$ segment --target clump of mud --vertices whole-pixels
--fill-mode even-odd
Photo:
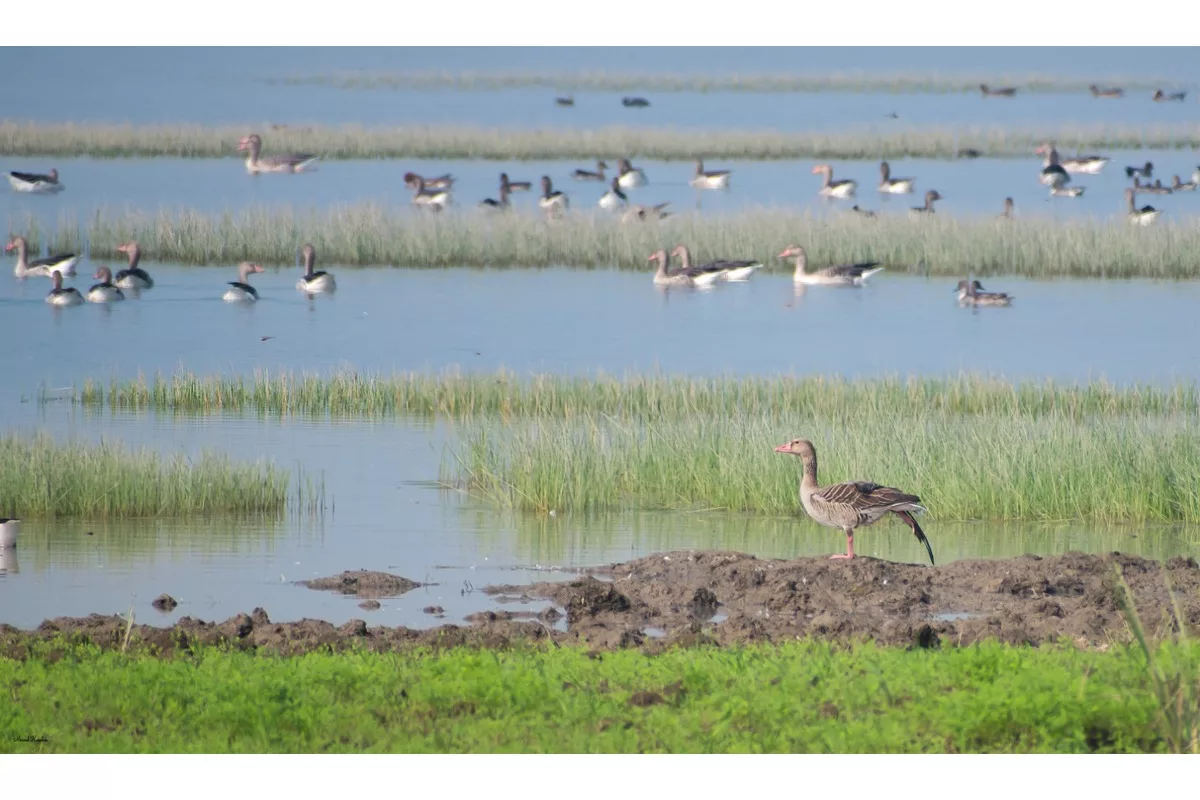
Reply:
[[[298,584],[311,589],[333,591],[366,599],[386,598],[398,596],[423,585],[403,577],[382,572],[364,570],[346,571],[339,575],[303,581]]]

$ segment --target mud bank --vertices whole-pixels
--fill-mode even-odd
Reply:
[[[32,643],[62,639],[112,649],[148,649],[166,657],[207,644],[285,654],[354,648],[384,651],[420,647],[507,647],[542,642],[602,649],[776,642],[807,637],[844,641],[870,638],[883,645],[911,647],[965,646],[986,639],[1031,646],[1065,639],[1079,647],[1102,648],[1130,637],[1118,605],[1117,571],[1125,575],[1148,633],[1161,635],[1175,628],[1170,587],[1188,628],[1200,627],[1200,567],[1193,558],[1176,558],[1164,563],[1117,553],[1102,556],[1073,553],[1049,557],[1026,556],[1014,559],[961,561],[934,568],[861,558],[849,563],[817,558],[770,560],[733,552],[677,551],[594,569],[571,581],[487,587],[486,592],[507,608],[472,614],[465,624],[422,629],[373,627],[358,619],[338,627],[321,620],[275,623],[262,608],[218,623],[186,617],[168,629],[136,624],[127,634],[127,621],[115,615],[52,619],[30,632],[0,625],[0,655],[24,659]],[[554,606],[538,612],[507,607],[546,600]]]

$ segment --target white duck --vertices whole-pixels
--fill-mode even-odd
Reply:
[[[857,185],[856,181],[847,179],[838,181],[833,180],[833,170],[831,165],[825,164],[815,165],[811,170],[812,174],[823,174],[824,180],[818,195],[836,198],[849,198],[854,196]]]
[[[5,248],[5,252],[17,251],[17,262],[14,269],[14,274],[19,278],[30,276],[48,276],[52,273],[58,273],[69,276],[76,275],[75,268],[79,257],[74,253],[56,254],[43,258],[31,261],[27,261],[27,242],[23,236],[12,236]]]
[[[42,174],[13,171],[6,173],[12,189],[18,192],[41,193],[52,193],[61,191],[66,187],[59,182],[59,177],[56,168],[52,168],[48,174]]]
[[[63,288],[63,276],[61,272],[55,272],[50,273],[53,285],[52,289],[45,299],[47,303],[57,306],[73,306],[80,305],[84,302],[83,297],[79,291],[73,287]]]
[[[304,153],[279,154],[265,157],[261,156],[262,140],[258,134],[254,133],[241,139],[238,146],[238,151],[249,151],[245,165],[247,173],[254,174],[266,172],[296,173],[308,170],[320,157],[312,154]]]
[[[809,273],[807,269],[807,257],[805,249],[799,245],[791,245],[778,255],[782,259],[791,257],[795,259],[795,267],[793,278],[794,284],[857,287],[863,286],[868,278],[885,268],[877,262],[865,262],[853,264],[831,266]]]
[[[648,181],[643,171],[639,168],[635,168],[628,159],[623,158],[618,161],[618,179],[620,187],[624,189],[630,189],[642,187],[647,185]]]
[[[330,293],[336,291],[336,283],[333,275],[325,271],[314,271],[315,259],[315,248],[310,244],[305,244],[302,249],[302,260],[305,271],[296,285],[297,290],[309,294]]]
[[[1149,205],[1137,209],[1134,198],[1135,193],[1132,188],[1126,188],[1125,193],[1128,208],[1127,217],[1131,224],[1142,226],[1148,226],[1154,223],[1163,212]]]
[[[250,274],[263,272],[264,268],[259,264],[248,262],[242,262],[238,267],[239,281],[228,282],[231,288],[226,291],[222,298],[226,302],[256,302],[259,296],[257,291],[248,282]]]
[[[598,204],[601,209],[610,211],[618,209],[626,203],[628,199],[620,187],[619,178],[614,177],[611,181],[610,188],[600,199]]]
[[[915,179],[911,178],[891,178],[890,166],[886,160],[880,163],[881,181],[878,189],[881,193],[904,194],[913,192],[914,189]]]
[[[128,257],[129,263],[127,268],[116,273],[115,285],[121,289],[140,290],[153,288],[154,284],[153,280],[147,272],[139,266],[141,252],[138,244],[135,240],[117,247],[118,252],[125,253]]]
[[[108,266],[101,265],[92,276],[101,282],[91,286],[86,295],[86,301],[93,303],[105,303],[125,300],[124,292],[112,282],[112,272]]]
[[[693,188],[702,189],[726,189],[730,186],[731,171],[726,170],[712,171],[704,171],[702,159],[696,159],[694,176],[689,183]]]

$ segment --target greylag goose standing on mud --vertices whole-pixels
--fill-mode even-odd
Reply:
[[[760,262],[753,260],[735,260],[721,259],[701,265],[692,266],[690,250],[686,245],[678,244],[673,250],[671,255],[680,257],[681,271],[701,275],[715,273],[718,280],[737,282],[746,280],[752,275],[754,271],[762,266]]]
[[[980,84],[980,89],[982,96],[987,97],[991,96],[1000,97],[1011,97],[1015,96],[1017,89],[1014,87],[1003,87],[993,88],[985,84]]]
[[[227,282],[231,288],[226,291],[222,299],[226,302],[256,302],[259,296],[257,291],[248,282],[250,274],[263,272],[264,268],[259,264],[248,262],[242,262],[239,266],[239,281]]]
[[[831,165],[827,164],[815,165],[811,170],[812,174],[823,174],[823,182],[818,195],[837,198],[846,198],[855,196],[857,182],[849,179],[837,181],[833,180],[833,170]]]
[[[1119,98],[1123,96],[1125,90],[1115,87],[1101,88],[1094,84],[1091,84],[1089,89],[1093,97],[1098,98]]]
[[[57,271],[49,273],[54,286],[44,301],[56,306],[71,306],[80,305],[84,302],[82,294],[73,287],[63,288],[63,274]]]
[[[792,279],[795,284],[857,287],[864,285],[867,279],[884,269],[878,262],[864,262],[855,264],[837,265],[823,268],[810,273],[807,269],[807,253],[801,245],[791,245],[778,255],[779,259],[795,258],[795,268]]]
[[[108,266],[101,265],[92,277],[100,282],[91,286],[86,295],[86,301],[93,303],[105,303],[125,300],[125,294],[112,281],[112,272]]]
[[[1001,306],[1005,307],[1011,305],[1014,296],[1000,292],[987,292],[979,281],[960,280],[956,288],[959,305],[982,306]]]
[[[1163,212],[1149,205],[1137,208],[1135,202],[1135,191],[1131,188],[1126,188],[1125,195],[1128,209],[1127,216],[1131,224],[1142,226],[1148,226],[1154,223]]]
[[[17,262],[14,268],[14,274],[19,278],[30,276],[48,276],[52,273],[59,273],[69,276],[76,274],[75,269],[79,257],[74,253],[56,254],[44,258],[27,261],[28,248],[26,239],[22,236],[12,236],[6,246],[5,252],[17,251]]]
[[[801,459],[803,471],[799,489],[801,503],[807,515],[819,524],[840,529],[846,534],[847,552],[830,557],[836,559],[854,559],[854,533],[856,529],[874,524],[887,515],[894,513],[908,525],[919,542],[925,546],[932,566],[935,562],[931,545],[913,515],[927,510],[920,504],[919,496],[867,481],[852,481],[821,487],[818,482],[816,449],[809,440],[797,439],[775,448],[775,452],[794,455]]]
[[[51,193],[61,191],[65,188],[59,181],[57,169],[53,168],[46,174],[31,173],[16,171],[7,172],[7,176],[13,190],[19,192],[42,193]]]
[[[891,178],[890,166],[886,160],[880,163],[881,181],[879,187],[879,191],[883,193],[901,194],[910,193],[914,190],[915,179],[911,178]]]
[[[308,170],[314,162],[318,160],[319,156],[306,153],[281,154],[266,156],[261,156],[262,138],[257,133],[241,138],[238,147],[238,151],[249,151],[245,165],[248,173],[254,174],[265,172],[296,173]]]
[[[702,189],[726,189],[730,186],[731,170],[704,171],[702,159],[696,159],[694,176],[689,183],[693,188]]]
[[[333,275],[325,271],[315,271],[315,248],[310,244],[305,244],[302,249],[302,261],[305,271],[295,288],[308,294],[328,293],[336,290],[336,283]]]
[[[131,241],[118,247],[117,251],[128,255],[128,265],[126,269],[119,271],[116,275],[115,284],[121,289],[140,290],[153,288],[154,283],[150,275],[139,266],[141,252],[137,241]]]
[[[925,193],[925,205],[918,207],[911,207],[908,214],[913,217],[920,218],[935,214],[934,202],[943,199],[938,190],[930,190]]]
[[[572,173],[572,177],[576,180],[585,181],[598,181],[602,182],[606,180],[605,172],[607,169],[607,164],[601,159],[596,162],[597,171],[591,171],[583,169],[577,169]]]

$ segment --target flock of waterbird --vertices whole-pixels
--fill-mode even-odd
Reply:
[[[128,266],[115,274],[104,264],[93,273],[98,282],[84,292],[63,285],[63,277],[74,276],[78,255],[65,252],[30,261],[25,236],[12,235],[5,249],[17,253],[16,277],[48,276],[54,284],[45,302],[58,306],[119,301],[153,287],[153,280],[139,264],[142,251],[135,240],[117,248],[129,258]],[[746,281],[763,264],[750,259],[724,259],[695,264],[686,245],[679,244],[669,253],[659,249],[648,258],[657,264],[653,279],[656,286],[706,288],[718,283]],[[670,216],[666,204],[631,204],[628,192],[650,185],[644,170],[622,156],[611,174],[605,159],[597,160],[594,169],[577,168],[570,176],[574,181],[608,186],[597,202],[599,209],[621,213],[624,221],[660,220]],[[1045,142],[1034,151],[1044,159],[1038,179],[1055,196],[1079,197],[1085,188],[1071,185],[1073,175],[1093,175],[1102,171],[1112,159],[1092,154],[1061,158],[1053,142]],[[868,278],[884,268],[877,262],[832,265],[809,272],[804,247],[792,244],[778,256],[795,260],[793,279],[797,287],[818,286],[862,287]],[[1133,185],[1125,189],[1129,222],[1142,226],[1154,223],[1163,212],[1148,205],[1137,207],[1134,198],[1138,193],[1169,194],[1195,190],[1200,182],[1200,166],[1186,184],[1175,174],[1172,185],[1142,183],[1153,176],[1154,165],[1148,163],[1124,168]],[[245,167],[248,173],[299,173],[311,170],[321,156],[310,153],[262,154],[262,137],[255,133],[241,138],[237,150],[247,152]],[[453,175],[426,177],[410,171],[404,174],[404,183],[413,193],[413,205],[441,212],[452,204]],[[308,243],[299,251],[304,271],[295,288],[309,295],[334,292],[337,284],[331,273],[315,270],[315,249]],[[10,171],[7,176],[15,192],[55,193],[65,189],[55,168],[44,174]],[[985,291],[978,280],[963,280],[955,287],[960,304],[978,307],[1011,305],[1013,297],[1005,293]],[[856,198],[859,183],[852,179],[834,179],[831,164],[817,164],[811,173],[823,176],[817,195],[835,200]],[[222,299],[231,302],[255,302],[259,296],[249,277],[264,270],[258,263],[244,262],[238,266],[238,280],[229,282]],[[536,206],[553,220],[570,209],[569,195],[555,188],[551,176],[544,175]],[[689,185],[697,190],[729,190],[732,170],[706,170],[702,159],[696,159]],[[478,205],[499,212],[509,211],[513,192],[530,192],[533,182],[511,180],[507,173],[500,173],[498,198],[487,198]],[[888,161],[882,161],[877,189],[881,194],[911,194],[915,189],[917,178],[893,176]],[[934,202],[944,198],[935,188],[924,192],[925,204],[909,208],[910,216],[917,219],[935,214]],[[1001,219],[1012,218],[1013,199],[1006,198]],[[850,210],[865,218],[875,218],[875,213],[855,205]],[[990,89],[991,94],[1010,96],[1008,89]],[[672,269],[670,260],[678,256],[681,266]]]

